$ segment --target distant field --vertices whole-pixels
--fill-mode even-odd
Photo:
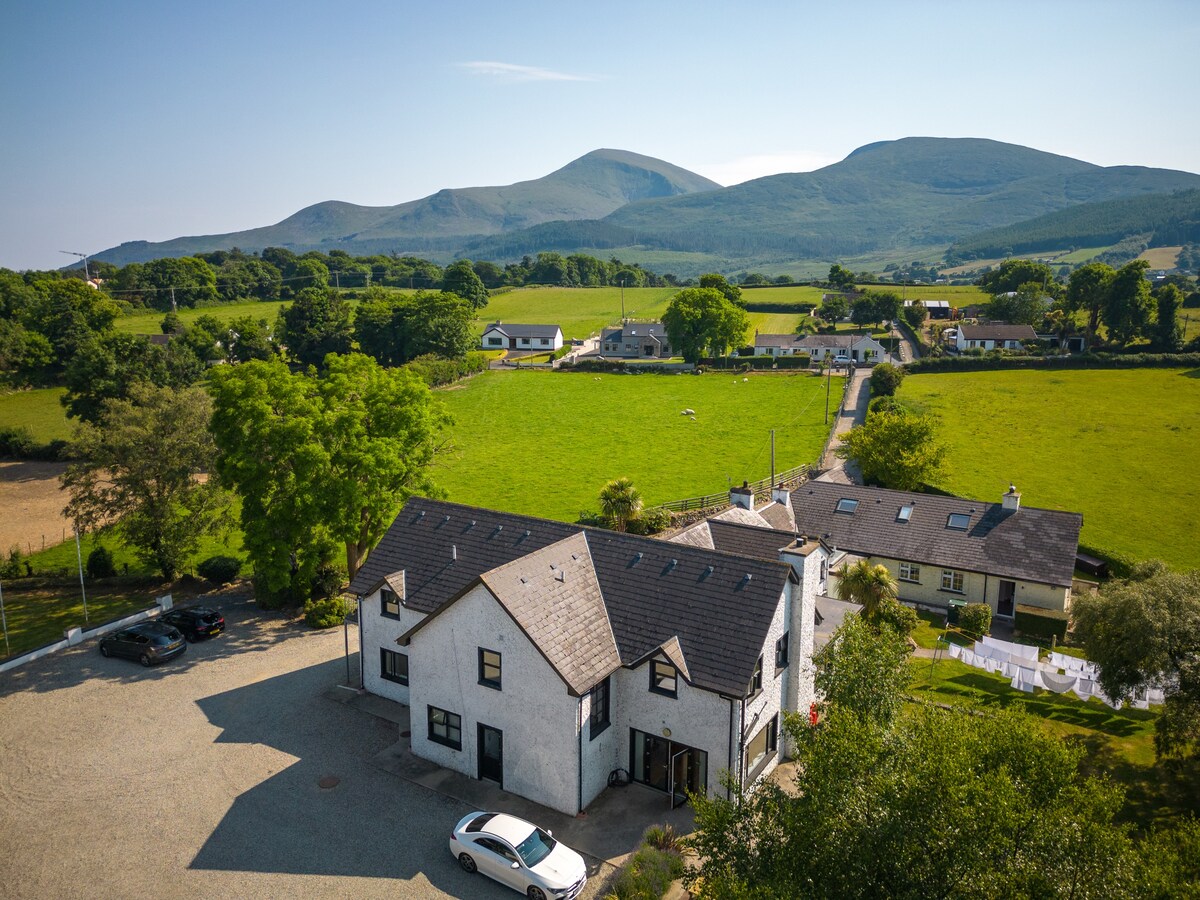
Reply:
[[[948,473],[938,486],[970,498],[996,502],[1010,482],[1016,484],[1028,506],[1078,511],[1084,515],[1082,543],[1142,559],[1158,557],[1179,568],[1200,567],[1200,483],[1193,477],[1197,443],[1200,438],[1200,370],[1139,369],[1049,372],[1017,371],[912,375],[904,381],[899,395],[941,416],[940,435],[950,449]]]
[[[37,442],[46,443],[52,440],[71,438],[71,428],[59,399],[66,391],[62,388],[46,388],[5,393],[0,393],[0,426],[23,427],[28,428]]]
[[[1072,265],[1084,264],[1099,254],[1109,249],[1108,245],[1099,247],[1085,248],[1078,249],[1061,257],[1056,261]]]
[[[525,324],[556,324],[561,327],[565,339],[582,339],[608,325],[621,321],[621,289],[617,287],[583,288],[531,287],[508,292],[492,297],[486,307],[480,311],[477,329],[481,333],[486,324],[497,321]],[[668,300],[678,288],[625,288],[624,302],[626,318],[657,319],[666,308]]]
[[[1183,338],[1185,342],[1200,337],[1200,309],[1182,309],[1177,314],[1177,319],[1180,323],[1183,331]]]
[[[1181,245],[1173,247],[1166,247],[1150,248],[1142,252],[1137,258],[1148,261],[1152,269],[1160,269],[1167,270],[1175,268],[1179,253],[1182,249]]]
[[[596,510],[598,492],[609,479],[624,475],[632,478],[649,505],[724,490],[731,484],[770,475],[770,429],[775,428],[777,471],[815,460],[829,432],[824,423],[825,382],[808,374],[706,375],[599,376],[531,371],[488,372],[437,394],[457,420],[452,432],[456,451],[435,476],[454,501],[572,521],[585,509]],[[696,421],[679,413],[686,407],[696,410]]]

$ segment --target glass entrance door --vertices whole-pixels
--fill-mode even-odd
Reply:
[[[663,737],[631,729],[631,759],[630,772],[634,780],[682,799],[685,791],[700,793],[707,789],[707,753]]]

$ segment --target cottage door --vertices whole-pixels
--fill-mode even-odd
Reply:
[[[1011,617],[1014,615],[1015,595],[1015,582],[1006,580],[999,580],[999,593],[997,607],[997,615],[1005,617]]]
[[[478,778],[491,780],[503,787],[503,735],[501,730],[478,723]]]

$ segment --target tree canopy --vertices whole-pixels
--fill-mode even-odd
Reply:
[[[662,317],[672,346],[686,361],[696,363],[706,352],[715,357],[723,355],[729,347],[741,345],[749,325],[748,317],[743,310],[729,301],[722,293],[712,288],[689,288],[681,291],[673,297]]]
[[[1024,324],[1036,327],[1040,326],[1049,308],[1049,298],[1040,282],[1028,282],[1018,287],[1014,292],[995,295],[987,305],[988,318],[1012,324]]]
[[[487,289],[472,265],[470,260],[463,259],[453,263],[444,270],[442,287],[443,291],[457,295],[468,302],[474,310],[479,310],[488,304],[488,293]]]
[[[837,451],[837,456],[857,462],[866,483],[912,492],[936,481],[944,464],[946,449],[935,441],[936,421],[932,415],[911,413],[900,407],[871,413],[863,425],[852,428]]]
[[[1053,270],[1048,265],[1025,259],[1009,259],[1002,262],[995,270],[985,273],[978,282],[985,292],[995,295],[1018,291],[1023,284],[1034,283],[1043,286],[1043,291],[1052,292],[1052,286],[1056,284]]]
[[[629,521],[637,517],[642,508],[642,496],[629,477],[619,477],[608,482],[599,494],[602,515],[618,531],[625,532]]]
[[[710,273],[699,276],[698,285],[702,288],[711,288],[718,291],[731,303],[737,306],[744,306],[741,288],[728,282],[724,275],[717,273]]]
[[[389,366],[398,366],[430,353],[447,358],[460,359],[477,343],[473,329],[474,311],[471,305],[456,293],[419,291],[410,296],[373,287],[358,308],[354,325],[354,335],[362,352]]]
[[[338,294],[323,288],[306,288],[300,290],[291,306],[280,308],[276,330],[278,337],[296,361],[306,365],[319,366],[328,354],[350,352],[352,332],[350,307]]]

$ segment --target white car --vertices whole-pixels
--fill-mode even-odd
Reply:
[[[449,849],[467,873],[480,872],[527,895],[532,900],[572,900],[580,894],[587,882],[585,862],[580,855],[552,837],[552,833],[516,817],[501,813],[475,812],[463,818],[455,827],[449,842]]]

